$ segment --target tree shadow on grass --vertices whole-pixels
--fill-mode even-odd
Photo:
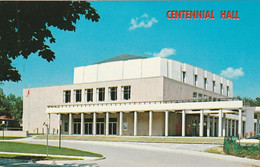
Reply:
[[[31,158],[33,157],[30,156],[13,156],[13,158],[4,158],[0,157],[0,167],[4,166],[5,167],[17,166],[22,167],[32,167],[36,166],[51,167],[70,166],[87,167],[99,167],[98,164],[94,163],[65,163],[61,165],[57,165],[54,159],[52,164],[37,164],[34,162],[41,160],[50,160],[45,158],[47,157],[42,156],[36,157]]]

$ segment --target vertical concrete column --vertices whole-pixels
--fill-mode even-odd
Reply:
[[[106,112],[106,133],[105,131],[106,135],[109,135],[109,112]]]
[[[230,136],[233,136],[233,120],[231,118],[230,123]]]
[[[96,113],[94,111],[93,116],[93,126],[92,124],[93,130],[92,129],[93,133],[91,134],[96,135]]]
[[[185,110],[182,110],[182,135],[184,138],[185,134]]]
[[[69,113],[69,135],[72,135],[72,113]]]
[[[200,129],[199,133],[200,137],[203,137],[203,131],[204,123],[204,119],[203,110],[200,110]]]
[[[211,136],[210,135],[210,116],[211,115],[207,114],[207,137]]]
[[[58,129],[58,134],[60,134],[61,130],[61,114],[59,112],[58,117],[58,124],[59,122]]]
[[[239,109],[239,114],[238,127],[238,132],[239,138],[242,138],[243,137],[242,130],[243,123],[242,120],[242,109]]]
[[[168,136],[168,132],[169,120],[169,111],[165,111],[165,136],[167,137]]]
[[[227,114],[223,113],[223,122],[222,120],[223,126],[222,124],[223,128],[223,134],[222,132],[224,138],[226,135],[226,115]]]
[[[260,117],[260,113],[257,113],[257,117],[256,128],[256,135],[259,135],[259,131],[260,127],[259,123]]]
[[[137,134],[137,111],[134,111],[134,136],[138,135]]]
[[[222,109],[219,109],[218,117],[219,115],[218,122],[218,137],[222,137]]]
[[[122,136],[123,128],[123,112],[120,112],[119,115],[119,135]]]
[[[237,134],[237,120],[234,120],[234,136],[238,135]]]
[[[85,127],[84,124],[85,126],[84,121],[84,113],[81,113],[81,135],[84,135],[85,128],[84,130]]]
[[[215,137],[215,116],[213,116],[212,119],[212,136]]]
[[[149,111],[149,136],[152,136],[152,117],[153,119],[152,114],[153,114],[152,111]]]
[[[226,127],[227,125],[226,130],[226,136],[229,136],[229,119],[226,119]]]

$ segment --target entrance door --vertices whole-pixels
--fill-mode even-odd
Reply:
[[[92,134],[92,127],[93,129],[92,125],[94,124],[90,123],[85,123],[85,134]]]
[[[74,123],[74,134],[80,134],[81,132],[81,127],[80,123]]]
[[[96,132],[97,136],[99,134],[104,134],[104,122],[97,122],[96,125]]]
[[[117,133],[117,123],[115,122],[110,122],[109,125],[109,134],[112,135],[116,135]]]

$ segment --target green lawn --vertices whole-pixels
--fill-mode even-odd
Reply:
[[[2,141],[0,143],[0,152],[10,152],[29,153],[33,153],[46,154],[46,145],[36,144],[24,143],[20,142]],[[60,150],[58,147],[54,146],[49,146],[48,149],[49,150],[48,152],[49,154],[60,155],[82,156],[95,157],[102,157],[103,155],[86,151],[68,148],[62,147]]]
[[[26,160],[26,161],[30,160],[34,162],[41,160],[82,160],[81,158],[77,158],[63,157],[55,157],[47,156],[49,157],[43,156],[32,156],[28,155],[12,154],[0,154],[0,159],[2,158],[7,159],[11,159]]]
[[[26,138],[24,137],[4,137],[4,138],[1,136],[0,135],[0,140],[8,140],[15,139]]]

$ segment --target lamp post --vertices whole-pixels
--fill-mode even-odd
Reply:
[[[3,131],[3,140],[4,138],[4,129],[5,121],[2,121]]]
[[[49,130],[48,121],[44,122],[43,125],[45,125],[47,129],[47,133],[46,138],[47,136],[46,141],[47,139],[47,146],[46,144],[47,148],[46,147],[47,154],[46,152],[48,158],[48,136]]]
[[[60,125],[59,132],[59,150],[61,147],[61,130],[62,120],[60,120],[60,124],[59,127]]]

